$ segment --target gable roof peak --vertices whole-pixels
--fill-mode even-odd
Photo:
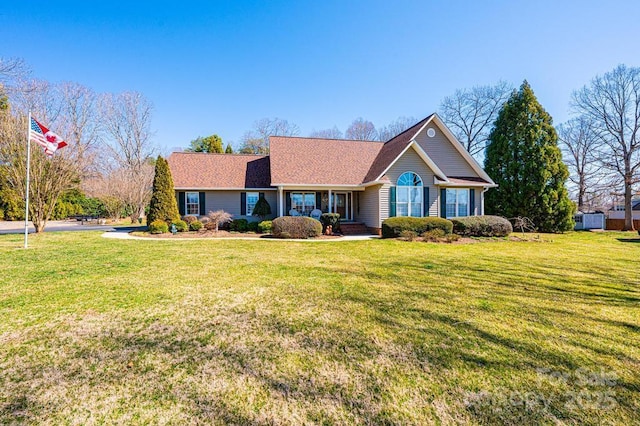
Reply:
[[[424,124],[437,114],[433,113],[426,117],[397,135],[385,142],[385,144],[393,141],[398,138],[402,137],[403,139],[414,130],[416,131],[411,135],[412,137],[408,140],[411,140]]]

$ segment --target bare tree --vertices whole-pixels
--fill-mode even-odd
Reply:
[[[445,97],[440,106],[440,114],[442,119],[471,155],[481,160],[483,156],[487,141],[494,122],[503,104],[509,97],[514,88],[504,81],[500,81],[494,85],[478,86],[467,89],[458,90],[451,96]]]
[[[298,126],[283,119],[276,118],[270,119],[266,117],[255,122],[252,130],[246,132],[242,139],[240,153],[263,154],[269,154],[269,136],[294,136],[298,135],[300,131]]]
[[[24,77],[29,74],[29,70],[22,58],[8,58],[0,57],[0,83],[5,83],[19,78]]]
[[[76,186],[78,177],[78,168],[72,152],[63,150],[57,152],[53,158],[47,158],[39,146],[33,145],[31,149],[29,205],[29,214],[37,233],[43,232],[59,197],[63,192]],[[4,174],[10,186],[24,199],[26,192],[27,146],[26,138],[27,118],[25,114],[19,113],[12,114],[6,111],[0,113],[0,164],[4,165]]]
[[[332,128],[321,130],[315,130],[310,133],[309,137],[313,138],[336,139],[342,139],[343,135],[341,131],[335,126]]]
[[[623,180],[625,213],[625,222],[623,230],[633,230],[632,207],[633,187],[638,181],[638,172],[640,165],[640,68],[619,65],[612,71],[596,77],[587,85],[573,94],[573,105],[576,111],[589,118],[605,149],[601,150],[601,164],[618,175]]]
[[[388,125],[383,127],[378,130],[378,140],[385,142],[391,139],[399,134],[403,132],[418,122],[414,117],[399,117]]]
[[[101,124],[98,106],[98,98],[94,91],[77,83],[66,82],[60,85],[59,89],[61,94],[61,117],[59,131],[65,135],[67,141],[74,152],[76,160],[82,171],[83,177],[96,170],[94,160],[96,156],[95,148],[99,140],[101,129]]]
[[[121,182],[119,196],[131,209],[131,218],[132,222],[143,216],[144,210],[150,199],[152,190],[153,171],[152,160],[154,153],[154,148],[151,142],[151,135],[150,126],[152,106],[139,92],[126,92],[118,95],[105,95],[101,101],[102,122],[104,126],[110,158],[113,163],[114,176]]]
[[[347,129],[345,133],[345,138],[351,140],[373,141],[377,139],[378,134],[373,123],[360,117],[355,119],[352,123]]]
[[[601,147],[601,141],[591,122],[588,117],[582,116],[570,120],[558,127],[559,142],[565,158],[565,162],[568,166],[570,171],[569,179],[575,186],[575,190],[578,207],[578,211],[584,212],[587,205],[593,205],[588,199],[594,198],[599,191],[598,190],[605,177],[601,167],[597,164],[598,158],[597,154]]]

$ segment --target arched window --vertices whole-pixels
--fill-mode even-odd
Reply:
[[[423,182],[418,174],[411,172],[405,172],[397,179],[396,200],[396,216],[406,216],[423,217]]]

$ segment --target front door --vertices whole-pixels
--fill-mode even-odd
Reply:
[[[339,214],[341,219],[348,220],[347,211],[348,213],[347,204],[347,193],[335,193],[335,213]]]

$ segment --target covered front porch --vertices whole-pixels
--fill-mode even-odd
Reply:
[[[278,201],[277,212],[278,216],[312,216],[312,213],[320,211],[322,213],[336,213],[340,215],[340,220],[345,222],[350,221],[354,221],[357,215],[358,207],[358,193],[363,190],[351,187],[281,187],[278,187]]]

